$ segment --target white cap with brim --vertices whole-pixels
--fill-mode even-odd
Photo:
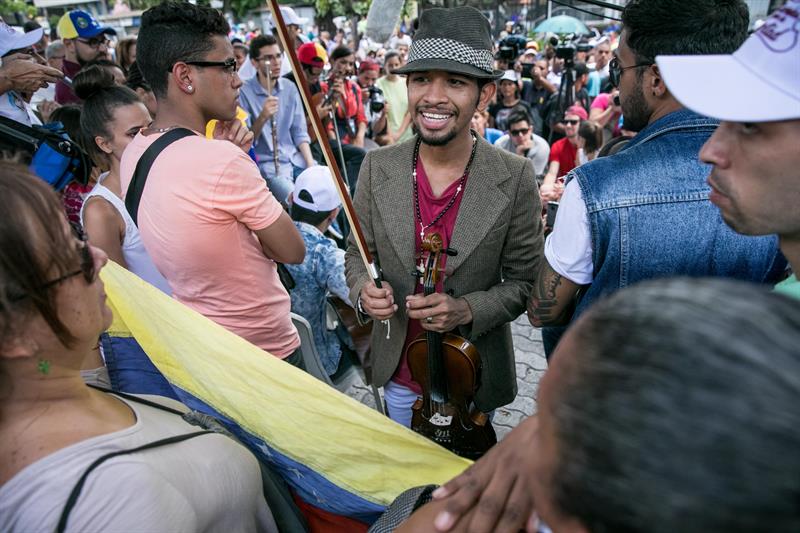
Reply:
[[[684,106],[703,115],[730,122],[765,122],[800,119],[800,0],[790,0],[778,10],[732,55],[680,56],[658,56],[656,61],[667,86],[673,96]]]
[[[42,39],[44,29],[38,28],[26,33],[18,32],[4,22],[0,21],[0,56],[5,55],[12,51],[25,49],[31,47]]]
[[[293,197],[293,203],[304,208],[316,212],[331,211],[342,205],[329,168],[325,166],[312,166],[305,169],[296,179]],[[301,198],[301,192],[306,190],[311,200]]]

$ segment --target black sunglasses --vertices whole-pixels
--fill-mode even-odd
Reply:
[[[615,56],[609,63],[609,81],[613,87],[618,88],[620,82],[622,73],[627,70],[637,68],[648,67],[654,64],[653,62],[648,62],[640,63],[626,67],[621,67],[618,59]]]
[[[48,288],[63,282],[72,277],[82,274],[86,282],[90,284],[94,282],[96,278],[97,272],[95,268],[95,262],[90,249],[87,236],[78,225],[71,223],[72,230],[75,236],[80,242],[80,269],[63,275],[53,280],[47,282],[40,287],[44,288]]]
[[[580,120],[572,120],[574,119],[566,120],[566,119],[562,121],[564,124],[571,125],[576,125],[580,123]]]
[[[230,58],[224,61],[183,61],[184,64],[201,67],[216,67],[221,68],[231,74],[237,71],[237,64],[235,58]],[[172,73],[174,65],[167,70]]]
[[[509,134],[512,136],[518,136],[527,134],[530,130],[530,128],[525,128],[523,129],[509,130]]]

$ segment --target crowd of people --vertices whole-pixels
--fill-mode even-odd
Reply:
[[[0,168],[0,448],[7,460],[0,469],[0,530],[279,531],[285,522],[265,489],[269,470],[230,435],[185,421],[186,406],[166,399],[147,400],[114,388],[116,369],[106,368],[100,337],[112,322],[99,273],[109,259],[176,300],[302,372],[308,356],[291,314],[307,320],[319,365],[333,378],[354,365],[367,365],[370,384],[383,388],[387,416],[409,428],[432,384],[413,373],[407,350],[426,333],[458,334],[480,354],[480,374],[471,407],[490,418],[518,394],[511,322],[524,313],[541,334],[549,366],[538,391],[538,410],[462,474],[442,487],[414,487],[372,525],[370,531],[798,531],[800,491],[800,283],[800,158],[800,0],[789,0],[750,35],[748,8],[742,0],[631,0],[622,12],[622,27],[567,47],[514,34],[513,26],[493,37],[488,19],[472,7],[431,8],[384,44],[321,31],[309,37],[294,9],[280,7],[289,36],[273,31],[238,35],[215,8],[170,0],[143,13],[138,36],[121,38],[86,11],[70,10],[59,20],[53,42],[32,22],[22,34],[0,21],[0,116],[21,133],[47,128],[76,143],[88,155],[87,181],[76,180],[56,190],[26,167],[25,154],[4,153]],[[351,311],[359,325],[372,327],[366,361],[345,329],[331,327],[332,298]],[[444,251],[433,288],[420,282],[433,235]],[[356,227],[345,218],[340,190],[351,193]],[[363,246],[381,269],[366,264]],[[132,455],[145,445],[158,450]]]

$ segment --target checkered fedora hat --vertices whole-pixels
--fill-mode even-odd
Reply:
[[[394,71],[400,74],[433,70],[442,70],[476,78],[498,79],[504,73],[493,68],[492,41],[489,21],[475,8],[463,6],[452,8],[430,8],[422,12],[418,31],[414,35],[406,66]]]

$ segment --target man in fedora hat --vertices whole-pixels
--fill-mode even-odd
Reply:
[[[488,21],[472,7],[426,9],[422,14],[406,65],[395,72],[407,75],[408,105],[416,135],[413,139],[378,151],[369,152],[361,169],[354,203],[368,247],[383,269],[384,282],[378,290],[363,265],[354,238],[350,239],[346,260],[348,286],[363,318],[376,320],[372,335],[374,384],[385,387],[389,415],[395,420],[409,426],[412,405],[422,389],[412,378],[404,354],[409,342],[425,331],[444,332],[454,331],[474,344],[482,360],[481,379],[474,404],[485,413],[512,401],[516,392],[515,368],[509,323],[523,311],[543,251],[542,227],[538,216],[541,208],[531,161],[493,147],[469,129],[474,111],[485,109],[496,90],[493,81],[503,74],[492,67],[492,43]],[[419,263],[422,239],[433,233],[441,234],[445,245],[458,254],[445,258],[444,281],[437,284],[437,293],[423,297],[421,284],[413,274]]]

